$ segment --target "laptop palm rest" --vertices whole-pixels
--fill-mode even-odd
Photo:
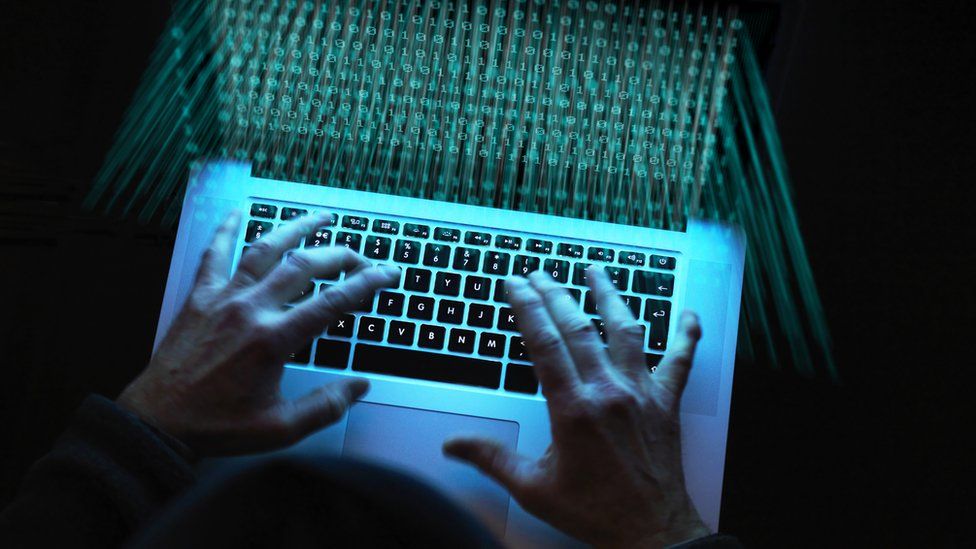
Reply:
[[[429,482],[474,513],[498,536],[504,536],[510,497],[505,490],[470,466],[445,457],[441,449],[444,440],[455,435],[475,435],[493,439],[514,450],[517,445],[519,426],[513,422],[363,402],[351,407],[348,418],[342,455],[370,461],[408,472]]]

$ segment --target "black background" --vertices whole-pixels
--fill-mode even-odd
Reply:
[[[795,186],[795,202],[833,335],[843,383],[799,378],[788,365],[738,362],[735,377],[722,526],[751,546],[878,545],[961,545],[972,492],[967,490],[973,430],[965,415],[972,397],[961,376],[975,365],[968,344],[973,337],[973,190],[974,152],[971,74],[976,66],[976,49],[966,2],[890,3],[819,1],[805,3],[785,79],[775,85],[778,124]],[[0,436],[0,505],[10,499],[28,465],[46,450],[84,395],[92,391],[114,396],[148,361],[172,246],[172,235],[82,211],[78,205],[105,154],[169,11],[165,1],[39,2],[0,2],[0,302]]]

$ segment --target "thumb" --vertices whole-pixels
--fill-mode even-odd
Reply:
[[[296,400],[292,401],[286,421],[290,426],[290,431],[294,440],[299,440],[339,420],[345,413],[353,402],[364,395],[369,390],[369,383],[366,379],[350,378],[323,386]]]
[[[696,314],[690,311],[684,311],[680,318],[676,340],[660,364],[654,377],[670,394],[672,400],[667,404],[674,404],[679,402],[688,379],[696,348],[702,334],[701,328]]]
[[[499,442],[489,439],[457,437],[444,442],[443,451],[446,455],[473,465],[485,474],[503,486],[518,500],[519,494],[531,479],[532,475],[536,468],[535,462],[524,456],[519,455],[507,449]]]

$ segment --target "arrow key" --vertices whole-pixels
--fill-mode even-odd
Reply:
[[[633,279],[632,288],[633,292],[647,295],[656,295],[668,297],[673,296],[674,275],[647,271],[635,271]]]

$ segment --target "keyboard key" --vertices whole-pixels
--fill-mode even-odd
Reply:
[[[502,307],[499,312],[498,325],[498,330],[507,331],[518,332],[517,320],[514,310],[508,307]]]
[[[594,326],[600,338],[605,342],[607,341],[606,332],[606,327],[605,322],[599,319],[592,319],[592,323]]]
[[[372,312],[373,302],[376,296],[370,296],[359,301],[357,306],[354,310],[358,312]]]
[[[463,302],[451,300],[443,300],[439,302],[438,310],[438,314],[437,318],[438,322],[453,324],[462,324],[464,316],[464,308],[465,306]]]
[[[505,283],[504,279],[496,279],[495,284],[494,301],[500,303],[508,303],[508,295],[505,289]]]
[[[433,317],[434,299],[430,297],[418,296],[410,296],[407,312],[407,317],[422,320],[431,320]]]
[[[449,245],[439,244],[427,243],[425,247],[423,263],[425,266],[446,268],[449,264],[451,249]]]
[[[583,257],[583,247],[579,245],[560,243],[557,247],[557,254],[561,256],[569,257],[578,259]]]
[[[511,344],[509,349],[508,358],[513,360],[517,360],[525,362],[530,362],[531,360],[529,354],[528,348],[523,337],[516,336],[511,337]]]
[[[522,238],[518,237],[502,235],[498,235],[495,239],[495,247],[503,249],[520,250],[522,243]]]
[[[529,394],[537,394],[539,384],[532,367],[525,365],[510,363],[507,367],[504,388],[508,391]]]
[[[475,332],[467,329],[451,328],[448,346],[449,351],[469,354],[474,352],[475,338]]]
[[[586,286],[586,277],[585,270],[593,264],[587,263],[575,263],[573,267],[573,271],[572,282],[575,285]]]
[[[258,240],[273,229],[273,224],[270,222],[265,222],[253,220],[249,220],[245,236],[245,241],[249,243]]]
[[[482,332],[479,339],[478,354],[498,358],[503,356],[506,336],[500,334],[488,332]]]
[[[466,277],[464,295],[465,298],[473,299],[488,300],[490,296],[491,286],[491,279],[483,277],[469,275]]]
[[[316,349],[314,363],[317,366],[338,369],[344,369],[348,366],[351,347],[349,342],[324,339],[318,339],[316,343]]]
[[[377,219],[373,221],[372,228],[373,232],[387,234],[398,234],[399,230],[399,222]]]
[[[584,304],[584,312],[588,314],[598,314],[598,308],[594,298],[591,291],[587,291],[585,295]]]
[[[335,245],[338,246],[343,246],[351,249],[357,253],[361,251],[361,246],[363,234],[344,232],[338,232],[336,236]]]
[[[312,343],[310,342],[297,351],[290,353],[287,362],[295,364],[308,364],[311,356],[311,351]]]
[[[342,227],[355,230],[364,231],[368,228],[368,220],[366,217],[349,215],[344,215],[342,219]]]
[[[578,289],[574,288],[566,288],[566,290],[574,300],[578,303],[581,301],[582,292]]]
[[[324,228],[319,228],[313,233],[306,237],[305,248],[315,248],[327,246],[331,244],[332,235],[332,231]]]
[[[467,320],[467,325],[476,327],[489,328],[493,326],[495,309],[493,306],[475,303],[472,303],[469,308]]]
[[[645,308],[644,319],[651,324],[648,337],[648,347],[655,350],[665,350],[667,345],[668,331],[671,308],[671,303],[663,300],[647,299]]]
[[[430,227],[425,225],[408,223],[404,225],[403,235],[406,236],[425,239],[429,237]]]
[[[632,286],[632,292],[649,295],[672,296],[674,279],[673,275],[647,271],[635,271]]]
[[[472,231],[467,231],[465,234],[465,243],[470,245],[487,246],[491,243],[491,237],[488,233]]]
[[[460,247],[456,249],[454,256],[453,267],[456,270],[461,270],[473,272],[477,271],[480,258],[480,250],[470,248]]]
[[[454,273],[438,272],[435,277],[434,289],[434,293],[439,295],[458,296],[460,292],[461,282],[461,275]]]
[[[619,261],[621,264],[638,266],[644,267],[646,263],[646,258],[645,253],[624,251],[620,253]]]
[[[590,247],[588,251],[588,259],[594,261],[611,262],[614,260],[615,254],[614,250],[608,248],[596,247]]]
[[[361,340],[382,341],[386,321],[384,319],[375,317],[365,316],[361,317],[359,322],[358,337]]]
[[[404,283],[404,289],[407,290],[421,292],[428,292],[430,287],[431,277],[431,271],[425,269],[411,268],[407,268]]]
[[[606,266],[605,270],[611,283],[612,283],[618,291],[626,291],[628,287],[629,275],[629,270],[625,268]]]
[[[569,274],[569,262],[564,260],[546,259],[544,263],[544,271],[550,275],[558,283],[563,283],[567,282]]]
[[[435,240],[447,242],[460,242],[460,230],[456,229],[438,227],[435,229],[434,236]]]
[[[389,343],[408,346],[412,345],[416,326],[412,323],[394,320],[390,324],[390,328],[387,340]]]
[[[366,242],[364,255],[367,257],[378,260],[387,260],[389,257],[391,245],[391,239],[386,237],[382,237],[371,235],[366,237]]]
[[[420,254],[420,245],[418,242],[414,241],[400,239],[397,240],[396,249],[394,256],[394,260],[397,262],[412,264],[416,264],[419,262]]]
[[[657,255],[651,255],[651,267],[661,269],[672,270],[675,268],[676,260],[674,257]]]
[[[655,373],[659,364],[663,360],[663,355],[654,354],[650,353],[645,353],[645,362],[647,366],[650,373]]]
[[[327,331],[329,336],[348,338],[352,337],[355,318],[352,314],[343,314],[337,318],[328,326]]]
[[[250,207],[250,215],[253,217],[258,217],[270,219],[274,219],[277,214],[277,206],[272,205],[255,203]]]
[[[621,295],[621,297],[625,303],[630,309],[635,319],[640,318],[640,314],[641,304],[642,299],[640,297],[628,295]]]
[[[302,209],[286,207],[282,209],[281,216],[281,220],[291,220],[301,216],[307,215],[307,209]]]
[[[483,268],[483,272],[487,274],[499,275],[504,276],[508,275],[508,271],[511,258],[511,255],[506,253],[492,251],[486,253]]]
[[[424,324],[420,327],[418,342],[419,347],[441,350],[443,347],[446,331],[445,327],[432,325]]]
[[[392,316],[401,316],[403,312],[403,308],[405,299],[403,294],[387,291],[380,292],[378,300],[377,313]]]
[[[521,276],[525,276],[534,271],[539,269],[541,263],[540,258],[522,255],[517,255],[514,264],[513,274]]]
[[[352,368],[357,371],[389,375],[417,379],[498,389],[501,379],[501,366],[500,362],[399,348],[360,344],[355,351]]]
[[[310,280],[306,286],[301,291],[290,303],[296,304],[307,299],[313,295],[314,295],[315,286],[314,282]]]
[[[532,239],[528,239],[526,246],[526,251],[542,254],[550,254],[552,251],[553,242],[544,240]]]

